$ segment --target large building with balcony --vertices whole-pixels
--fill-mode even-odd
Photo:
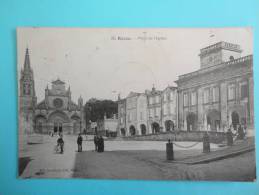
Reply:
[[[241,57],[241,53],[242,51],[239,45],[225,42],[219,42],[200,50],[200,69],[194,72],[193,72],[179,76],[179,78],[176,82],[178,86],[178,125],[179,129],[189,131],[196,130],[225,131],[230,125],[236,129],[238,124],[242,124],[248,126],[248,128],[253,128],[254,124],[254,99],[253,76],[253,56],[251,55]]]
[[[37,104],[37,99],[35,89],[33,71],[30,64],[30,60],[28,48],[26,51],[24,65],[23,69],[21,71],[19,87],[20,87],[19,94],[19,124],[20,134],[33,133],[47,133],[52,132],[56,133],[61,132],[72,134],[76,134],[80,132],[84,129],[85,125],[83,114],[83,99],[80,97],[77,104],[72,101],[70,87],[66,88],[65,83],[59,79],[53,81],[50,90],[47,85],[45,92],[45,98]]]

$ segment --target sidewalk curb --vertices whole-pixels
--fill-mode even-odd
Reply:
[[[245,153],[250,152],[255,150],[255,146],[250,146],[245,148],[244,148],[240,150],[225,154],[221,155],[217,155],[214,157],[210,157],[210,158],[208,157],[207,159],[197,160],[196,161],[192,159],[188,159],[181,161],[173,160],[175,161],[169,161],[173,163],[186,164],[190,165],[199,164],[203,164],[224,159],[240,155]]]

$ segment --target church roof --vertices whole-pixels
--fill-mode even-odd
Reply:
[[[41,101],[41,102],[37,104],[36,108],[39,109],[46,109],[46,107],[45,100]]]
[[[52,80],[52,84],[59,85],[60,84],[64,84],[66,83],[62,81],[58,78],[57,80],[53,81]]]
[[[30,67],[30,63],[29,50],[30,49],[26,48],[26,51],[24,63],[24,70],[30,70],[31,68]]]

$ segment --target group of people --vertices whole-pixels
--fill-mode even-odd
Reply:
[[[104,152],[104,140],[102,136],[96,135],[95,134],[94,139],[95,151],[100,152]],[[61,153],[61,155],[64,151],[64,144],[63,135],[61,134],[59,134],[59,136],[57,140],[56,151],[57,152]],[[82,152],[82,148],[83,138],[81,134],[78,134],[77,140],[78,150],[76,151],[81,152]]]
[[[94,137],[95,151],[100,152],[104,152],[104,140],[102,136],[95,135]]]
[[[237,140],[243,140],[245,137],[246,131],[246,127],[241,125],[240,123],[237,127],[237,130],[234,129],[233,126],[230,126],[230,127],[227,132],[226,137],[227,135],[227,141],[228,145],[233,145],[233,140],[234,136],[235,136]]]

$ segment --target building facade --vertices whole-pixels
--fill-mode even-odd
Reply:
[[[162,117],[161,115],[162,121],[163,131],[174,131],[177,127],[177,87],[168,86],[164,91],[162,91],[161,97],[162,109],[162,113],[161,111]]]
[[[117,132],[118,123],[118,119],[115,113],[112,118],[107,118],[106,114],[105,114],[103,119],[98,119],[96,123],[97,127],[97,132],[100,131]]]
[[[131,135],[131,136],[135,135],[139,135],[146,134],[147,132],[147,111],[146,107],[147,103],[147,99],[146,95],[142,93],[130,92],[130,93],[125,100],[126,106],[126,114],[125,112],[126,120],[125,128],[126,130],[126,135]]]
[[[239,45],[225,42],[221,42],[214,44],[200,50],[200,69],[194,72],[193,72],[179,76],[179,78],[176,82],[178,86],[178,125],[179,129],[188,131],[197,130],[220,131],[225,131],[231,124],[236,129],[238,124],[242,124],[248,126],[248,128],[253,128],[254,124],[254,104],[253,73],[253,57],[252,55],[241,57],[241,50]]]
[[[130,92],[130,94],[124,99],[118,98],[118,135],[122,136],[126,136],[143,135],[175,130],[177,126],[177,116],[176,112],[177,102],[177,88],[168,86],[164,91],[156,90],[154,86],[151,90],[147,90],[143,93]]]
[[[50,90],[47,85],[45,92],[45,98],[41,102],[37,103],[37,99],[35,91],[34,84],[33,72],[30,65],[29,52],[27,48],[26,52],[24,66],[21,71],[20,86],[19,109],[19,127],[21,132],[40,133],[45,133],[52,132],[57,133],[59,132],[72,134],[76,134],[82,131],[85,127],[83,108],[83,101],[82,97],[79,98],[77,104],[72,101],[70,87],[66,88],[64,82],[59,79],[53,81]]]
[[[162,95],[162,91],[158,90],[157,91],[153,85],[153,87],[151,91],[146,91],[146,93],[148,101],[148,113],[149,117],[148,118],[148,126],[151,131],[151,133],[157,133],[161,131],[162,131]]]
[[[126,136],[126,99],[121,99],[119,95],[118,98],[118,130],[117,128],[118,135],[122,136]]]

